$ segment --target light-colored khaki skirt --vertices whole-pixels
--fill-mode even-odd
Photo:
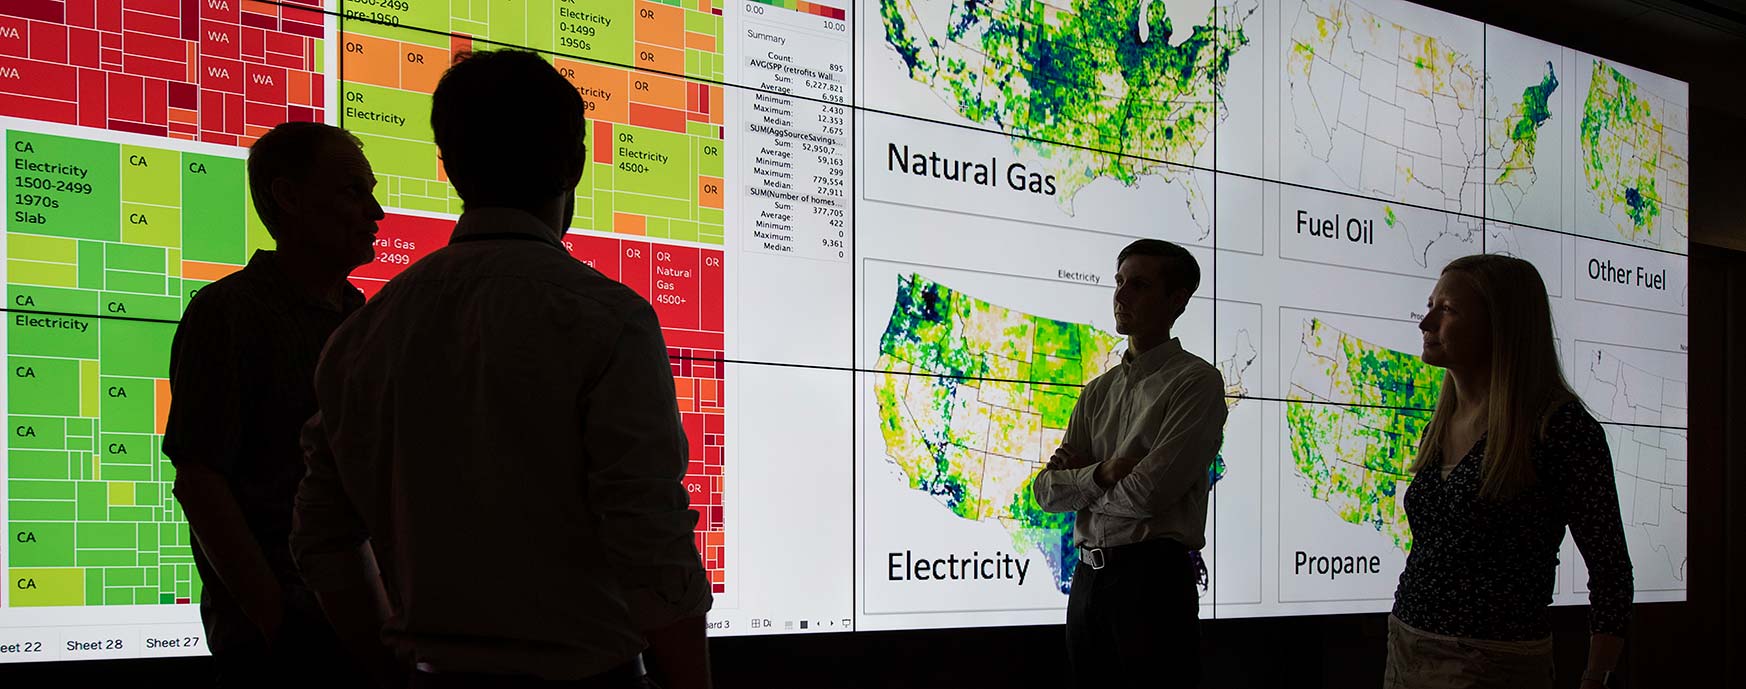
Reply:
[[[1466,639],[1430,633],[1408,625],[1391,615],[1389,619],[1388,650],[1384,689],[1552,689],[1555,673],[1552,638],[1521,642]]]

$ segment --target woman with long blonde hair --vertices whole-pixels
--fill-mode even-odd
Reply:
[[[1602,428],[1573,393],[1561,373],[1545,284],[1531,263],[1499,254],[1458,258],[1445,267],[1429,299],[1423,321],[1423,362],[1446,369],[1438,403],[1421,439],[1404,503],[1414,538],[1391,615],[1385,685],[1389,689],[1537,689],[1553,687],[1552,641],[1547,611],[1554,592],[1560,548],[1567,526],[1589,567],[1591,638],[1581,689],[1603,689],[1622,649],[1633,598],[1632,568],[1626,550],[1610,454]]]

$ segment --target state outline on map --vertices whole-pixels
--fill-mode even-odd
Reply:
[[[1403,508],[1396,502],[1367,520],[1353,521],[1327,496],[1317,497],[1311,478],[1297,469],[1294,426],[1288,415],[1292,405],[1307,405],[1316,409],[1354,408],[1376,417],[1419,411],[1417,407],[1377,405],[1321,397],[1297,398],[1294,391],[1305,351],[1300,345],[1304,334],[1301,324],[1312,321],[1369,346],[1389,350],[1402,357],[1417,359],[1419,353],[1394,347],[1418,339],[1417,322],[1408,318],[1359,313],[1319,307],[1278,305],[1278,350],[1281,394],[1267,403],[1277,409],[1276,450],[1278,493],[1275,504],[1277,537],[1274,567],[1279,602],[1293,604],[1390,600],[1396,581],[1389,577],[1338,582],[1324,575],[1293,574],[1295,552],[1307,551],[1318,543],[1309,539],[1320,535],[1338,540],[1348,551],[1311,554],[1377,556],[1381,562],[1380,574],[1389,574],[1396,563],[1403,566],[1407,551],[1401,539],[1411,543]],[[1398,502],[1411,475],[1403,469],[1400,473],[1388,472],[1397,487],[1381,494],[1382,499]],[[1380,470],[1339,456],[1338,462],[1366,474]],[[1321,515],[1310,521],[1299,511],[1300,507]],[[1360,592],[1337,593],[1335,587],[1364,589]],[[1384,329],[1398,323],[1400,334]],[[1288,596],[1288,588],[1301,591]],[[1430,411],[1421,412],[1427,422]]]
[[[1461,256],[1485,252],[1486,222],[1480,218],[1365,196],[1355,192],[1331,190],[1292,183],[1266,182],[1264,187],[1277,198],[1278,211],[1294,209],[1307,212],[1312,205],[1324,206],[1321,213],[1308,215],[1311,220],[1327,220],[1326,207],[1333,207],[1345,217],[1371,220],[1371,240],[1381,238],[1399,246],[1387,247],[1377,244],[1327,243],[1327,238],[1303,238],[1295,215],[1289,221],[1283,213],[1274,213],[1264,220],[1279,223],[1266,232],[1275,236],[1280,260],[1393,276],[1435,281],[1445,263]],[[1434,225],[1440,222],[1441,228],[1416,236],[1411,229],[1395,234],[1396,226]],[[1341,212],[1373,205],[1381,211],[1362,217]],[[1407,250],[1407,256],[1390,253],[1365,253],[1368,246],[1379,246],[1388,251]],[[1329,256],[1328,246],[1335,246],[1352,258]],[[1463,248],[1440,239],[1454,237],[1467,246]],[[1447,228],[1461,225],[1465,230],[1452,231]],[[1419,245],[1420,239],[1427,234],[1431,238]]]
[[[1283,37],[1289,45],[1282,68],[1288,77],[1281,82],[1286,93],[1283,100],[1296,106],[1306,98],[1312,103],[1310,113],[1323,127],[1321,152],[1301,123],[1290,138],[1304,145],[1307,154],[1329,168],[1349,189],[1364,194],[1379,193],[1378,199],[1415,203],[1415,198],[1399,188],[1400,183],[1415,184],[1435,196],[1436,205],[1419,202],[1424,208],[1465,213],[1478,204],[1478,189],[1471,178],[1483,167],[1482,95],[1484,73],[1474,62],[1479,46],[1452,46],[1450,37],[1421,32],[1357,0],[1302,0]],[[1335,134],[1343,128],[1367,141],[1393,148],[1396,154],[1371,162],[1363,156],[1334,156]],[[1393,173],[1405,172],[1405,179],[1393,179],[1385,190],[1365,174],[1353,179],[1338,164],[1379,163],[1394,166]],[[1367,20],[1385,35],[1371,47],[1394,52],[1388,61],[1357,44],[1351,24]],[[1400,126],[1394,141],[1383,138],[1371,120],[1379,104],[1398,111]],[[1406,152],[1430,157],[1435,163],[1436,182],[1397,165]],[[1308,82],[1326,69],[1337,72],[1341,88],[1331,91]],[[1414,125],[1435,136],[1442,144],[1422,150],[1413,147],[1430,143],[1417,140],[1407,125]],[[1441,15],[1478,34],[1482,24],[1451,15]],[[1460,180],[1452,187],[1441,180],[1448,169],[1459,170]],[[1389,3],[1396,11],[1435,12],[1403,3]],[[1418,69],[1402,76],[1398,62],[1412,58]],[[1359,74],[1336,63],[1334,59],[1359,62]],[[1395,101],[1405,94],[1418,97],[1411,109]],[[1383,69],[1371,69],[1373,62],[1391,64],[1392,76],[1383,76]],[[1347,107],[1347,99],[1363,98],[1363,112]],[[1320,90],[1337,97],[1331,105],[1321,104]],[[1322,40],[1311,44],[1305,30],[1323,34]],[[1317,48],[1326,43],[1337,55],[1323,55]],[[1482,42],[1482,36],[1466,36],[1462,42]],[[1281,127],[1287,126],[1288,111],[1282,111]],[[1462,157],[1453,163],[1444,157],[1452,153]],[[1421,54],[1407,53],[1410,42]],[[1386,108],[1380,114],[1396,120]],[[1306,29],[1304,22],[1314,22],[1314,29]],[[1448,148],[1453,135],[1457,148]]]
[[[1258,527],[1263,517],[1261,475],[1265,471],[1262,456],[1260,427],[1248,432],[1229,431],[1220,457],[1233,457],[1221,473],[1208,514],[1208,552],[1209,576],[1206,588],[1202,589],[1202,606],[1221,605],[1258,604],[1262,600],[1257,568],[1253,588],[1235,581],[1230,586],[1241,586],[1230,599],[1219,593],[1217,572],[1225,569],[1214,564],[1216,558],[1228,562],[1227,567],[1258,567],[1263,546],[1258,528],[1246,529],[1253,537],[1227,535],[1222,540],[1215,534],[1220,510],[1218,496],[1236,491],[1252,494],[1253,523]],[[1233,368],[1242,372],[1241,376],[1227,382],[1227,404],[1233,407],[1233,418],[1241,411],[1260,409],[1250,394],[1264,373],[1262,305],[1256,303],[1197,296],[1194,300],[1203,312],[1201,328],[1209,328],[1202,339],[1220,338],[1212,344],[1217,350],[1206,355],[1222,368]],[[878,266],[862,271],[863,281],[878,281],[878,289],[864,287],[861,296],[866,303],[862,327],[866,338],[884,330],[894,302],[882,278],[895,276],[901,280],[909,276],[922,277],[967,298],[983,301],[987,295],[962,285],[966,277],[983,278],[982,287],[1014,280],[1034,286],[1026,290],[1033,300],[1054,291],[1062,283],[1084,289],[1086,295],[1074,302],[1090,299],[1099,309],[1108,309],[1096,293],[1108,294],[1114,288],[1073,281],[969,268],[919,265],[914,263],[880,259],[865,259]],[[857,472],[862,476],[859,516],[862,521],[863,544],[870,543],[865,535],[868,522],[878,520],[869,497],[869,490],[873,485],[884,486],[894,478],[900,483],[913,478],[898,469],[879,439],[873,378],[899,377],[897,385],[909,385],[912,380],[926,381],[941,378],[940,374],[918,369],[912,364],[906,363],[891,371],[873,366],[870,361],[859,368],[862,372],[856,393],[865,407],[857,421],[859,455]],[[1028,440],[1025,454],[1042,453],[1035,457],[1019,457],[1000,451],[992,446],[998,439],[984,419],[979,419],[973,432],[981,437],[968,437],[969,444],[953,442],[952,447],[978,455],[974,461],[984,463],[998,457],[1036,467],[1040,466],[1049,449]],[[934,501],[926,501],[932,508],[914,518],[949,518],[955,524],[986,524],[992,521],[1005,522],[1006,516],[990,519],[953,516],[955,511]],[[954,404],[973,403],[977,400],[989,400],[1000,408],[1013,409],[1007,394],[997,394],[989,399],[986,385],[970,385],[979,388],[971,400],[959,399]],[[903,610],[886,610],[867,614],[890,615],[931,615],[951,612],[942,608],[909,606]],[[877,577],[880,571],[872,562],[874,555],[870,551],[859,554],[863,577]],[[1207,318],[1228,309],[1238,309],[1240,324],[1231,327],[1222,315],[1216,325]],[[957,611],[986,613],[1037,609],[1030,607],[1009,607],[985,607]],[[1110,337],[1121,342],[1109,349],[1109,357],[1116,358],[1125,346],[1125,338],[1110,333]],[[909,489],[890,489],[883,491],[895,495],[924,497],[910,485]],[[1016,313],[1026,313],[1005,305],[1012,300],[1009,294],[1006,302],[983,302]],[[979,481],[975,494],[985,497],[991,481]],[[1007,382],[1005,377],[991,376],[977,381]],[[1106,316],[1082,327],[1100,328],[1097,322],[1108,320]],[[1218,334],[1234,328],[1234,332],[1228,340]],[[1041,426],[1032,423],[1031,430],[1048,434]],[[1028,318],[1055,319],[1048,316],[1028,314]],[[1042,609],[1059,610],[1058,603],[1053,603]],[[1015,382],[1038,379],[1026,375]],[[1241,515],[1226,513],[1229,518],[1240,519]],[[1002,356],[1002,360],[1016,362],[1020,360]],[[873,328],[872,320],[879,320],[878,329]],[[1026,554],[1036,555],[1036,551],[1024,550]],[[1035,394],[1047,394],[1045,390],[1037,390]],[[1190,343],[1191,351],[1198,349]],[[1259,416],[1251,420],[1259,423]]]
[[[1628,545],[1632,545],[1631,533],[1635,531],[1650,539],[1647,549],[1665,559],[1667,582],[1645,587],[1642,564],[1633,558],[1634,569],[1638,570],[1634,590],[1641,592],[1687,591],[1687,577],[1690,556],[1689,537],[1683,524],[1676,527],[1674,541],[1657,541],[1652,535],[1668,521],[1664,508],[1677,513],[1679,522],[1689,520],[1689,426],[1685,424],[1649,424],[1642,420],[1613,418],[1613,408],[1602,409],[1589,394],[1591,383],[1619,384],[1594,377],[1595,366],[1606,361],[1583,362],[1583,353],[1592,351],[1597,357],[1612,357],[1620,374],[1627,368],[1661,381],[1663,388],[1656,393],[1660,415],[1676,409],[1684,421],[1689,408],[1689,381],[1671,377],[1668,371],[1652,371],[1629,354],[1634,353],[1689,360],[1687,352],[1587,339],[1575,339],[1576,352],[1570,370],[1572,387],[1605,431],[1616,479],[1627,477],[1633,481],[1628,498],[1626,486],[1619,486],[1621,520],[1626,530]],[[1645,458],[1638,453],[1645,448],[1661,451],[1662,479],[1648,478],[1640,473]],[[1640,491],[1644,484],[1653,486],[1657,521],[1638,521],[1638,510],[1646,508]],[[1676,449],[1669,445],[1644,443],[1638,437],[1648,433],[1657,436],[1658,443],[1674,439],[1679,445],[1677,458],[1669,452]],[[1665,396],[1669,385],[1679,386],[1686,395],[1675,403]],[[1629,390],[1615,392],[1630,409],[1640,408],[1631,402]],[[1614,441],[1631,442],[1635,451],[1627,455]],[[1588,593],[1585,578],[1577,577],[1576,592]],[[1627,458],[1634,463],[1628,471],[1620,466]],[[1670,478],[1677,463],[1681,480]],[[1672,546],[1682,547],[1676,563]]]
[[[1567,224],[1568,166],[1572,123],[1580,118],[1571,107],[1573,49],[1486,24],[1485,71],[1487,81],[1485,109],[1485,195],[1482,214],[1489,220],[1564,233]],[[1525,180],[1518,178],[1524,171],[1529,177]]]
[[[1132,148],[1133,137],[1116,137],[1110,147],[1037,132],[1048,123],[1018,121],[1021,106],[985,102],[988,97],[1002,102],[1022,96],[999,91],[978,76],[970,86],[950,86],[917,75],[915,65],[905,65],[906,55],[922,50],[937,54],[924,73],[941,74],[938,67],[963,61],[944,54],[956,47],[965,55],[1011,64],[963,41],[943,38],[945,33],[966,32],[1000,18],[1011,18],[1004,5],[994,11],[989,4],[971,0],[967,9],[954,0],[863,0],[864,15],[873,18],[861,32],[862,59],[873,75],[860,81],[864,92],[885,79],[902,98],[921,100],[926,106],[892,108],[891,115],[962,127],[1005,137],[1010,150],[1027,163],[1057,173],[1062,189],[1055,206],[1064,216],[1075,217],[1082,211],[1079,193],[1111,181],[1128,190],[1152,177],[1181,193],[1192,224],[1202,231],[1200,238],[1183,241],[1205,246],[1215,226],[1211,185],[1198,174],[1214,172],[1217,145],[1212,133],[1230,115],[1220,93],[1228,74],[1230,55],[1239,49],[1260,51],[1250,19],[1261,13],[1259,1],[1195,3],[1195,8],[1208,10],[1186,26],[1171,25],[1170,45],[1174,51],[1194,40],[1193,66],[1209,61],[1217,67],[1211,77],[1196,71],[1194,78],[1205,84],[1183,86],[1190,95],[1146,102],[1154,109],[1168,110],[1170,114],[1150,113],[1123,121],[1167,123],[1159,136],[1165,155]],[[1141,44],[1158,41],[1155,28],[1167,19],[1180,21],[1185,17],[1171,12],[1180,4],[1159,0],[1131,0],[1135,20],[1150,22],[1136,31]],[[1017,39],[1022,45],[1047,27],[1060,29],[1061,18],[1081,16],[1069,10],[1076,2],[1052,0],[1037,6],[1050,17],[1046,24],[1017,19],[1024,32]],[[1166,154],[1190,138],[1175,129],[1180,122],[1205,130],[1205,140],[1192,146],[1188,157]],[[1113,108],[1121,102],[1111,97],[1112,77],[1104,76],[1095,102]],[[952,93],[981,102],[970,113],[951,102]],[[943,33],[931,25],[908,32],[923,21],[960,22]],[[1095,55],[1115,56],[1114,50],[1099,48]],[[984,36],[988,31],[978,31],[965,40]],[[1195,118],[1212,118],[1211,126]],[[959,70],[961,76],[981,73]]]
[[[1081,198],[1097,204],[1074,215],[1052,215],[1052,202],[1045,210],[1026,204],[1034,200],[996,190],[988,200],[976,195],[986,187],[968,187],[949,199],[932,197],[934,178],[926,178],[927,184],[914,185],[915,175],[888,175],[889,142],[881,134],[900,127],[910,132],[911,141],[953,136],[962,146],[987,148],[987,142],[996,142],[1010,151],[1010,136],[954,123],[919,121],[903,116],[864,111],[856,113],[862,151],[854,155],[858,195],[864,206],[892,206],[938,214],[943,218],[970,217],[1056,231],[1068,231],[1133,239],[1145,237],[1161,238],[1186,246],[1253,255],[1266,255],[1266,229],[1260,204],[1242,204],[1245,198],[1229,192],[1228,186],[1259,189],[1263,182],[1231,173],[1197,169],[1192,172],[1212,194],[1206,210],[1215,222],[1203,229],[1173,195],[1181,189],[1160,178],[1142,178],[1135,187],[1094,185],[1080,191]],[[1133,223],[1131,218],[1145,218],[1150,224]]]
[[[1485,24],[1407,3],[1366,0],[1305,0],[1283,6],[1300,8],[1296,17],[1283,20],[1278,42],[1285,54],[1279,61],[1281,180],[1331,190],[1341,187],[1357,196],[1450,214],[1427,230],[1415,231],[1416,223],[1403,223],[1418,265],[1435,269],[1429,257],[1439,243],[1458,241],[1457,255],[1484,251],[1484,220],[1488,218],[1537,227],[1545,224],[1493,212],[1486,202],[1492,196],[1533,193],[1555,231],[1563,224],[1564,162],[1547,157],[1564,155],[1564,125],[1576,118],[1561,113],[1546,118],[1532,98],[1548,99],[1547,108],[1557,112],[1571,88],[1562,67],[1569,51],[1558,47],[1531,82],[1504,84],[1480,62],[1491,57],[1484,44]],[[1400,122],[1398,136],[1380,137],[1370,116],[1376,109],[1347,107],[1347,97],[1375,100],[1376,69],[1367,63],[1375,49],[1352,45],[1357,22],[1396,38],[1378,42],[1378,47],[1392,46],[1395,63],[1409,58],[1408,47],[1441,56],[1436,60],[1416,59],[1422,67],[1399,74],[1394,89],[1418,102]],[[1518,115],[1532,122],[1521,130],[1522,140],[1493,136]],[[1526,180],[1498,164],[1502,158],[1527,160],[1532,175]],[[1393,169],[1393,180],[1375,184],[1378,164]],[[1540,137],[1558,144],[1544,154],[1533,144]],[[1362,73],[1342,68],[1332,60],[1359,63]],[[1391,147],[1398,155],[1373,156],[1377,147]],[[1434,160],[1429,170],[1412,166],[1414,159]],[[1413,27],[1437,22],[1440,29],[1427,33]],[[1540,175],[1533,161],[1544,161],[1551,174]],[[1340,180],[1338,186],[1322,182],[1328,172]],[[1314,104],[1331,95],[1334,106]],[[1321,124],[1306,128],[1305,117]],[[1341,147],[1341,131],[1350,139]],[[1317,30],[1327,35],[1312,41]]]
[[[1575,142],[1568,154],[1583,174],[1573,174],[1571,184],[1576,212],[1573,223],[1580,235],[1603,241],[1621,242],[1682,255],[1689,253],[1690,231],[1690,92],[1686,83],[1613,60],[1580,51],[1574,52],[1571,99],[1580,115],[1573,124]],[[1658,147],[1654,165],[1640,170],[1620,170],[1621,160],[1601,161],[1607,151],[1592,150],[1595,143],[1605,143],[1630,151],[1629,163],[1644,167],[1642,141],[1625,141],[1630,133],[1651,138]],[[1654,132],[1624,132],[1611,126],[1611,117],[1646,116],[1651,121],[1639,124]],[[1602,185],[1623,185],[1630,182],[1647,182],[1647,195],[1641,185],[1625,186],[1609,199],[1601,196]],[[1630,180],[1611,179],[1611,175],[1641,173]],[[1604,88],[1600,76],[1612,77],[1613,86]],[[1591,225],[1606,224],[1611,228],[1587,229]],[[1647,228],[1646,221],[1666,221]],[[1678,95],[1666,93],[1667,89],[1684,91]],[[1608,118],[1596,117],[1606,111]]]

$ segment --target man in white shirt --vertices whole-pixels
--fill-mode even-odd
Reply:
[[[586,163],[584,104],[574,88],[537,54],[501,50],[464,57],[444,75],[433,96],[432,127],[448,175],[466,206],[448,245],[411,266],[333,334],[315,375],[319,414],[303,432],[309,470],[298,495],[292,546],[301,570],[338,630],[364,653],[376,635],[416,669],[412,687],[640,687],[644,681],[641,650],[670,689],[709,686],[704,617],[713,599],[692,535],[697,518],[681,483],[688,455],[662,333],[651,306],[633,291],[575,260],[561,245]]]
[[[1073,410],[1062,445],[1032,484],[1040,507],[1053,512],[1076,512],[1075,536],[1079,557],[1071,585],[1067,617],[1067,639],[1074,680],[1080,687],[1196,687],[1200,678],[1197,581],[1200,569],[1197,551],[1203,549],[1211,467],[1221,446],[1226,413],[1222,376],[1214,366],[1183,349],[1170,332],[1200,282],[1198,263],[1184,248],[1161,240],[1141,239],[1119,253],[1114,308],[1117,331],[1130,339],[1122,362],[1086,385]]]

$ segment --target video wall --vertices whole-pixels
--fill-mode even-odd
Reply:
[[[316,120],[343,126],[363,140],[385,209],[375,260],[351,276],[366,295],[445,242],[462,205],[444,175],[428,123],[431,90],[458,53],[512,47],[540,52],[588,103],[589,158],[566,245],[576,257],[649,298],[662,322],[692,456],[686,484],[700,517],[696,537],[715,590],[712,634],[786,634],[1061,622],[1073,573],[1072,516],[1042,512],[1029,486],[1059,442],[1081,385],[1121,361],[1111,304],[1116,252],[1138,236],[1182,243],[1199,259],[1204,279],[1174,334],[1223,373],[1229,417],[1212,477],[1202,619],[1386,611],[1413,539],[1399,498],[1443,375],[1420,361],[1417,323],[1441,266],[1461,255],[1504,252],[1534,262],[1549,286],[1565,375],[1607,431],[1640,602],[1685,599],[1689,89],[1679,81],[1398,0],[17,0],[0,7],[0,128],[7,143],[3,241],[5,480],[0,486],[0,662],[204,654],[191,543],[162,450],[169,343],[189,297],[273,245],[250,206],[243,164],[251,141],[281,121]],[[1566,538],[1555,602],[1585,603],[1587,570]],[[480,595],[514,595],[508,569]]]

